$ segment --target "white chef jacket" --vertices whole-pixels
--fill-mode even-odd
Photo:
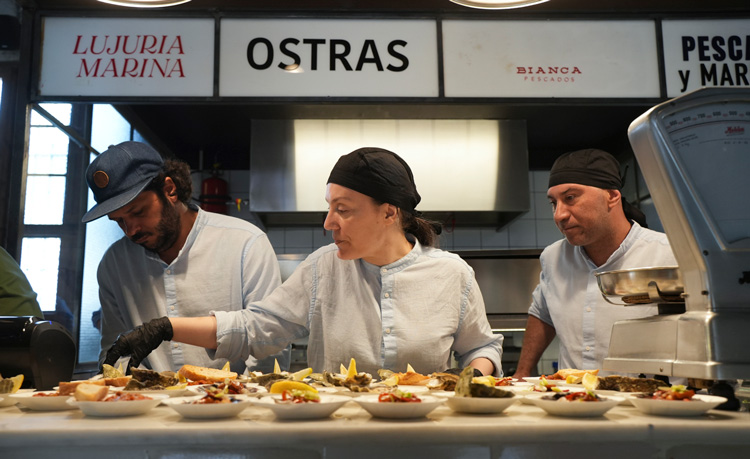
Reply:
[[[186,317],[207,316],[211,310],[239,310],[271,293],[281,283],[278,262],[272,247],[264,232],[247,221],[198,209],[198,215],[183,247],[173,262],[167,265],[159,256],[124,237],[112,245],[103,256],[98,269],[99,294],[102,307],[102,359],[119,334],[158,317]],[[156,371],[177,370],[185,364],[220,368],[227,360],[212,360],[204,348],[174,342],[164,342],[147,357],[143,363]],[[284,356],[278,355],[280,366],[288,367],[290,355],[287,349]],[[234,371],[244,371],[244,363],[232,361]],[[259,364],[272,370],[273,359]],[[247,365],[258,365],[252,357]]]
[[[244,310],[228,312],[216,311],[218,348],[215,355],[226,358],[241,358],[249,354],[261,356],[277,351],[291,341],[308,336],[308,362],[315,372],[339,370],[341,363],[348,366],[351,358],[355,358],[358,370],[374,374],[381,368],[404,372],[410,363],[417,372],[425,374],[450,368],[452,351],[462,368],[478,357],[486,357],[495,364],[496,374],[501,375],[502,335],[493,334],[486,316],[483,299],[471,267],[458,256],[432,247],[423,247],[409,235],[414,247],[405,257],[390,264],[380,267],[361,260],[343,260],[338,258],[335,243],[322,247],[308,257],[283,284],[268,297]]]
[[[631,229],[620,246],[603,265],[596,267],[581,246],[572,246],[565,238],[547,247],[540,256],[541,267],[540,282],[534,291],[529,314],[533,315],[554,328],[559,339],[559,368],[600,369],[608,352],[612,327],[615,321],[653,316],[659,312],[656,306],[620,306],[607,303],[597,285],[594,273],[635,268],[678,266],[665,234],[644,228],[634,221]],[[600,375],[611,374],[601,370]]]

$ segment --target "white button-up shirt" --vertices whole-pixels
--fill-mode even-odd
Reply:
[[[405,372],[408,363],[418,372],[427,373],[444,370],[450,367],[452,351],[461,367],[480,357],[486,357],[495,364],[496,374],[501,374],[502,335],[493,334],[487,319],[483,300],[471,267],[456,255],[435,248],[424,247],[414,240],[414,247],[405,257],[381,268],[361,260],[342,260],[337,257],[337,247],[333,244],[323,247],[312,254],[299,266],[286,282],[268,297],[243,311],[231,312],[216,312],[218,349],[216,356],[233,359],[251,354],[261,356],[275,352],[294,340],[308,336],[308,362],[315,372],[339,370],[341,364],[348,365],[351,358],[355,358],[358,370],[374,374],[382,368]]]

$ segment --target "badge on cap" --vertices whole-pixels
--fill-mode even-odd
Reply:
[[[96,186],[100,188],[104,188],[108,185],[109,181],[109,177],[106,172],[99,170],[101,171],[96,171],[93,175],[93,180]]]

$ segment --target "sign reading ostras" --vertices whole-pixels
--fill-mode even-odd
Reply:
[[[134,78],[184,78],[185,74],[180,56],[185,55],[181,36],[158,35],[77,35],[72,55],[81,56],[77,78],[129,77]]]
[[[365,39],[358,50],[352,50],[352,45],[349,40],[337,39],[306,38],[301,40],[294,38],[284,38],[279,44],[279,51],[282,56],[277,63],[277,67],[284,70],[304,65],[307,70],[314,71],[318,70],[320,55],[328,55],[327,66],[329,71],[336,71],[338,67],[347,71],[360,71],[367,65],[380,71],[402,72],[409,67],[409,59],[401,51],[408,45],[405,40],[391,40],[387,46],[387,54],[384,61],[374,39]],[[248,64],[255,70],[264,70],[270,68],[275,59],[272,41],[266,38],[260,37],[249,41],[246,51]],[[309,56],[310,62],[303,63],[300,53]]]

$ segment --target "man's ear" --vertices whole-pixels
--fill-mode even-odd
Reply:
[[[398,208],[395,206],[391,204],[386,204],[385,215],[386,220],[391,220],[395,221],[397,219],[398,215]]]
[[[607,197],[608,205],[610,209],[620,205],[622,199],[622,195],[620,191],[612,189],[607,191]]]
[[[166,177],[164,183],[163,191],[168,199],[172,200],[173,202],[177,200],[177,187],[171,177]]]

